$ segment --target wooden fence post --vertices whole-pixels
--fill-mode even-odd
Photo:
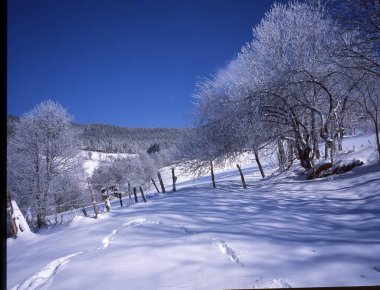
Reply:
[[[160,192],[157,186],[156,185],[156,184],[153,178],[150,180],[154,183],[153,184],[155,187],[157,191],[157,193],[161,193]]]
[[[255,159],[260,171],[262,178],[266,177],[265,176],[265,174],[261,163],[259,159],[259,155],[258,155],[259,153],[257,149],[252,150],[254,151],[254,153]]]
[[[91,178],[89,177],[87,177],[88,184],[90,192],[91,192],[91,196],[94,209],[95,214],[95,218],[97,218],[98,214],[98,209],[96,203],[95,195],[93,191],[91,180]]]
[[[213,162],[212,161],[210,162],[211,166],[211,174],[212,180],[213,188],[216,188],[215,180],[213,168]]]
[[[128,190],[129,198],[131,198],[131,185],[129,181],[128,182]]]
[[[82,206],[82,211],[85,217],[88,217],[87,211],[86,210],[83,204]]]
[[[144,202],[148,202],[147,201],[144,194],[141,185],[139,188],[141,193],[142,199],[143,197]]]
[[[177,177],[175,176],[174,167],[172,167],[172,173],[173,187],[173,191],[176,192],[176,183]]]
[[[158,172],[157,171],[157,175],[162,189],[163,194],[164,193],[166,193],[163,181],[162,180],[161,174]]]
[[[14,214],[13,207],[11,201],[11,196],[8,190],[7,193],[7,211],[8,215],[12,228],[12,232],[13,238],[17,238],[17,235],[18,229],[16,224],[15,217],[13,217],[13,212]]]
[[[136,191],[136,187],[133,187],[133,191],[135,202],[138,203],[138,201]]]
[[[243,183],[243,188],[246,189],[246,184],[245,179],[243,173],[239,164],[236,164],[237,167],[239,171],[241,177],[242,185]]]
[[[129,207],[132,203],[131,190],[131,185],[129,181],[128,182],[128,194],[129,198],[128,201],[128,205]]]

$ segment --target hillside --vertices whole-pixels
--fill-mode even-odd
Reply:
[[[173,149],[181,138],[183,133],[187,129],[173,128],[132,128],[119,126],[100,124],[85,124],[73,123],[74,128],[76,128],[82,149],[90,151],[95,151],[109,153],[127,153],[134,154],[142,151],[146,151],[152,144],[159,144],[160,149]],[[12,135],[20,118],[18,116],[8,115],[7,118],[8,136]]]
[[[74,223],[66,227],[48,229],[37,234],[24,234],[15,240],[7,239],[7,289],[75,289],[79,287],[86,289],[197,289],[303,287],[321,286],[380,285],[380,234],[378,230],[380,226],[380,167],[372,144],[373,136],[349,137],[345,143],[345,152],[336,158],[343,160],[362,159],[366,164],[348,173],[310,181],[306,181],[298,166],[286,173],[275,172],[265,179],[260,179],[257,167],[251,162],[243,167],[248,185],[246,190],[242,189],[239,174],[234,167],[216,173],[217,187],[213,191],[209,176],[193,179],[178,170],[177,192],[171,192],[169,168],[163,170],[168,193],[156,195],[153,189],[147,194],[148,202],[135,204],[121,208],[116,200],[110,213],[103,213],[96,219],[77,216]],[[269,161],[265,160],[264,167],[269,172]],[[123,204],[130,203],[126,197]]]

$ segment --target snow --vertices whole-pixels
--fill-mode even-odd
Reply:
[[[134,157],[138,155],[136,154],[122,153],[107,153],[94,151],[82,150],[79,155],[84,159],[83,166],[87,175],[91,176],[94,171],[98,166],[101,161],[110,161],[114,159],[121,158]]]
[[[308,181],[295,170],[284,173],[275,172],[265,179],[260,179],[256,163],[242,165],[248,188],[242,189],[239,172],[234,165],[216,174],[217,189],[212,189],[211,178],[207,176],[193,179],[176,169],[177,180],[177,192],[171,192],[170,166],[162,171],[167,193],[156,195],[154,188],[146,194],[148,201],[121,208],[117,201],[110,212],[101,213],[98,219],[80,217],[68,226],[40,232],[21,239],[7,239],[7,289],[125,289],[214,289],[237,288],[272,288],[376,285],[380,285],[380,165],[377,161],[372,136],[349,137],[342,145],[346,152],[337,156],[337,160],[361,159],[366,163],[349,173]],[[270,161],[263,160],[264,168],[269,172]]]
[[[25,218],[19,208],[16,201],[14,200],[11,201],[13,212],[12,218],[16,219],[15,220],[16,225],[18,229],[18,235],[23,237],[32,234],[30,230],[29,226],[25,219]]]

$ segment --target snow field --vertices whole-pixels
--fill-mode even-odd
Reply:
[[[293,171],[282,174],[276,173],[262,180],[254,163],[242,167],[249,187],[243,191],[237,169],[232,167],[216,174],[217,189],[212,189],[210,176],[193,179],[185,176],[182,181],[179,176],[176,193],[171,192],[171,175],[165,176],[166,194],[155,195],[155,188],[147,193],[148,202],[126,207],[113,206],[111,212],[100,214],[98,219],[80,218],[69,226],[57,231],[40,232],[18,240],[9,240],[7,250],[7,277],[8,289],[101,289],[105,287],[116,289],[182,289],[273,288],[361,285],[380,285],[380,279],[380,164],[374,162],[376,158],[373,148],[369,144],[361,147],[359,143],[369,136],[357,138],[356,152],[341,155],[340,159],[365,158],[368,163],[346,174],[308,181]],[[35,284],[31,283],[44,272],[55,273]]]

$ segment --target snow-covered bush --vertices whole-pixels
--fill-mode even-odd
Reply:
[[[153,177],[154,179],[159,169],[170,164],[173,160],[172,156],[168,150],[164,149],[154,153],[149,154],[143,151],[139,155],[125,158],[117,158],[110,160],[101,161],[98,167],[94,171],[92,177],[93,186],[96,191],[99,192],[101,188],[115,185],[119,186],[122,191],[128,188],[128,181],[132,187],[137,186],[147,187]]]

